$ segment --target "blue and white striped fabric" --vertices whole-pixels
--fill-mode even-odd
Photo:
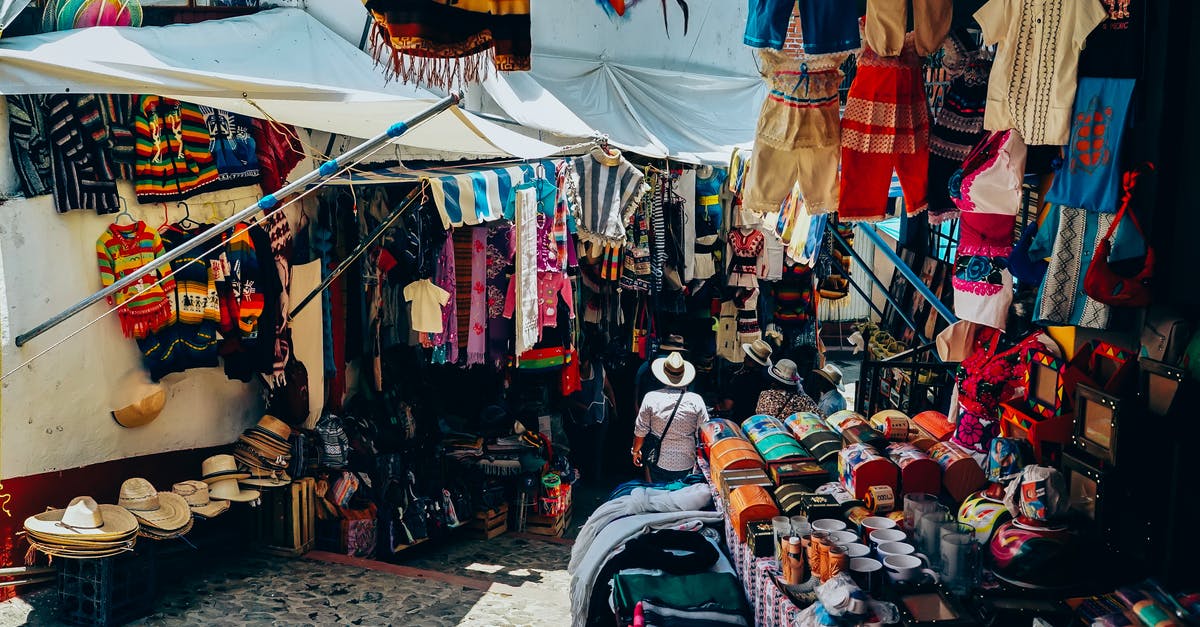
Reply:
[[[509,202],[514,188],[522,183],[544,177],[552,180],[556,170],[554,160],[535,163],[528,163],[502,168],[491,169],[429,179],[432,194],[446,227],[478,224],[503,218],[503,209]]]

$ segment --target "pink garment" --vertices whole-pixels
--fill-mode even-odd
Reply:
[[[457,306],[455,298],[450,298],[442,310],[443,333],[431,335],[429,339],[431,346],[435,347],[443,345],[447,345],[446,363],[457,363],[458,355]],[[434,283],[451,295],[455,294],[456,287],[453,239],[448,231],[441,251],[439,255]]]
[[[1026,162],[1027,149],[1019,134],[1014,130],[990,133],[974,148],[965,161],[962,168],[963,176],[959,188],[960,194],[951,193],[952,200],[962,212],[990,213],[1016,215],[1021,207],[1022,184]]]
[[[569,278],[565,273],[557,272],[538,272],[537,279],[537,322],[539,333],[541,329],[556,327],[559,310],[559,294],[566,303],[570,318],[575,319],[574,297],[572,284]],[[510,282],[505,307],[505,317],[512,318],[515,312],[516,294],[516,277]]]
[[[471,292],[469,322],[469,335],[467,345],[467,365],[484,364],[486,356],[486,330],[488,314],[488,308],[486,284],[487,276],[487,247],[488,227],[475,227],[472,232],[471,265]]]

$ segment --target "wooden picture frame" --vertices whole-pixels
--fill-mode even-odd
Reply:
[[[1159,416],[1168,416],[1177,404],[1177,400],[1181,394],[1186,374],[1185,370],[1160,361],[1141,356],[1139,362],[1141,373],[1140,389],[1141,393],[1146,400],[1147,409],[1153,414]]]
[[[1075,421],[1074,434],[1071,441],[1074,446],[1102,462],[1115,465],[1118,445],[1118,430],[1122,413],[1122,402],[1120,398],[1085,384],[1080,383],[1076,388]]]

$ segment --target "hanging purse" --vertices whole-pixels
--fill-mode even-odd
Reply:
[[[990,133],[972,149],[960,168],[949,179],[949,195],[961,212],[992,213],[1015,215],[1021,206],[1021,186],[1024,173],[1027,149],[1019,134],[1014,129]]]
[[[1100,241],[1084,278],[1084,292],[1096,301],[1112,306],[1143,307],[1149,304],[1151,299],[1150,283],[1155,261],[1155,252],[1147,240],[1144,259],[1138,271],[1130,276],[1117,272],[1109,262],[1112,246],[1111,240],[1123,217],[1128,216],[1140,236],[1145,240],[1145,235],[1133,211],[1130,207],[1133,190],[1142,170],[1127,171],[1123,177],[1123,191],[1121,205],[1106,234]],[[1152,170],[1154,165],[1147,163],[1145,169]]]
[[[633,333],[631,351],[643,360],[648,357],[650,350],[650,339],[652,334],[653,322],[653,317],[649,314],[647,306],[644,302],[639,302],[633,328]]]

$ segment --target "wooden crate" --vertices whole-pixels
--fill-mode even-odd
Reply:
[[[499,508],[481,512],[476,512],[472,520],[468,522],[468,533],[478,538],[485,539],[492,539],[507,532],[508,504],[501,504]]]
[[[313,549],[316,537],[316,526],[315,479],[306,477],[295,480],[289,486],[263,490],[261,505],[253,515],[253,536],[255,549],[266,554],[288,557],[297,557]]]
[[[570,526],[573,512],[573,505],[571,493],[569,490],[566,494],[567,505],[564,513],[556,516],[531,515],[527,516],[525,531],[532,534],[556,537],[561,537]]]

